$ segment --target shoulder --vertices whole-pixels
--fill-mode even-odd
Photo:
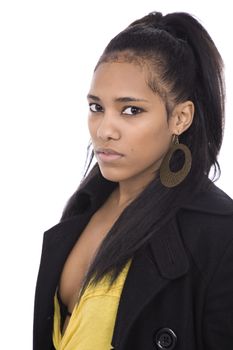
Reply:
[[[227,194],[208,179],[205,183],[205,185],[203,189],[199,191],[192,197],[181,207],[178,215],[184,217],[188,220],[190,224],[195,224],[197,229],[197,222],[214,227],[218,222],[227,226],[228,223],[232,223],[233,217],[233,200]],[[233,231],[232,224],[229,228]]]
[[[186,203],[183,209],[190,210],[194,212],[200,212],[209,214],[224,215],[233,215],[233,200],[222,190],[209,180],[205,181],[205,187],[194,196],[190,201]]]
[[[205,189],[201,191],[193,198],[191,202],[184,206],[177,214],[177,220],[180,232],[185,246],[191,255],[197,266],[203,271],[208,271],[211,264],[214,270],[218,265],[224,255],[233,244],[233,200],[223,191],[210,181],[209,182]]]
[[[214,233],[219,235],[221,239],[224,234],[228,235],[233,238],[233,201],[228,195],[209,180],[208,181],[204,189],[200,191],[188,202],[184,205],[180,209],[177,216],[181,226],[186,228],[186,232],[195,231],[197,237],[199,231],[203,234],[209,232],[212,238],[214,238]]]

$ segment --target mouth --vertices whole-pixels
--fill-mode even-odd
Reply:
[[[116,151],[110,150],[98,150],[95,152],[98,160],[105,163],[116,161],[124,157],[123,154],[117,153]]]
[[[112,149],[108,148],[97,148],[96,151],[97,155],[99,153],[103,154],[112,155],[119,155],[123,156],[124,155]]]

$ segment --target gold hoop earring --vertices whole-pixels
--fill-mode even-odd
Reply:
[[[192,156],[189,148],[184,144],[180,144],[178,139],[178,135],[175,135],[175,137],[172,145],[170,149],[164,158],[161,164],[160,169],[160,179],[162,184],[166,187],[171,188],[176,186],[182,182],[186,177],[190,171],[192,162]],[[180,150],[184,152],[185,158],[184,164],[183,166],[179,171],[175,172],[171,171],[170,166],[170,162],[172,157],[177,150]]]

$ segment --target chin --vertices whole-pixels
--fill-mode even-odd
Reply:
[[[119,182],[124,180],[128,178],[120,175],[120,170],[115,168],[116,169],[101,169],[100,165],[99,167],[100,171],[103,177],[108,180],[114,182]]]

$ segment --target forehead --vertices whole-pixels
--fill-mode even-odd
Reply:
[[[147,94],[153,96],[154,94],[152,90],[149,87],[147,82],[148,78],[148,74],[146,66],[134,62],[116,61],[104,62],[98,65],[93,75],[93,78],[91,84],[91,92],[98,94],[105,93],[109,94],[111,91],[115,90],[122,94],[126,93],[128,95],[129,92],[139,94]]]

